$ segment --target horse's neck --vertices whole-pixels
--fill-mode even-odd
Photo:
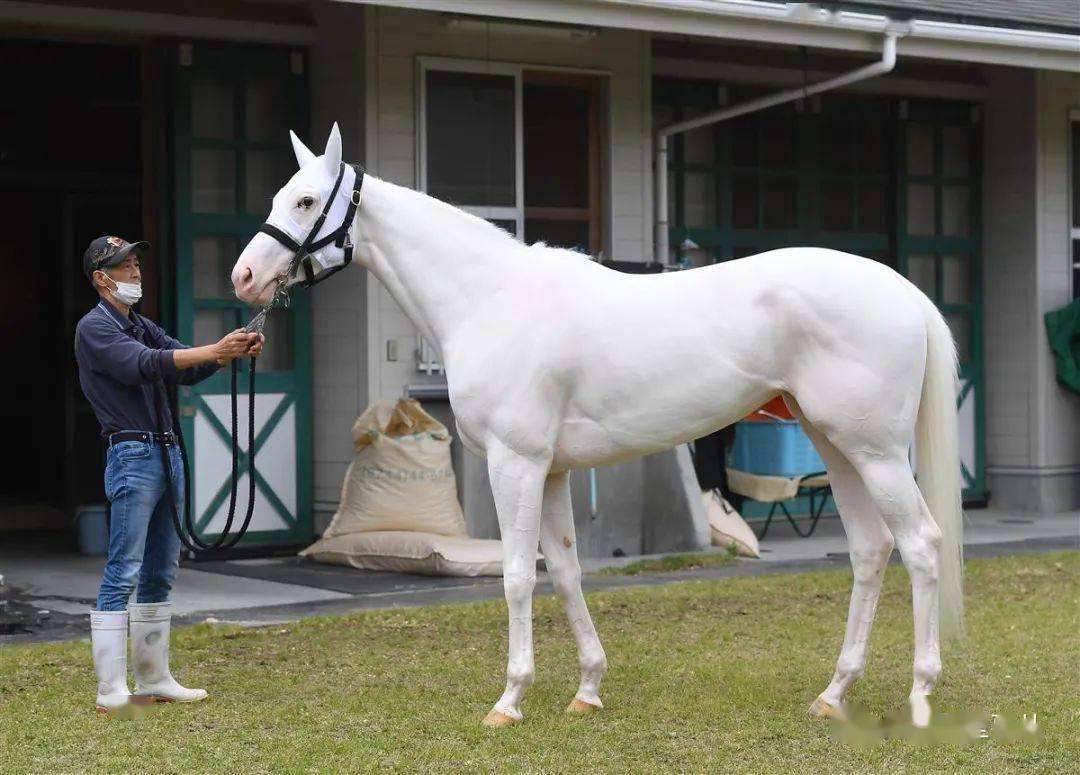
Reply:
[[[520,246],[488,225],[426,195],[370,177],[364,184],[363,202],[358,211],[356,227],[361,258],[426,337],[439,349],[482,300],[495,292]]]

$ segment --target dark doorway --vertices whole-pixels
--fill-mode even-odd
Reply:
[[[0,347],[6,355],[7,378],[0,382],[0,418],[10,443],[5,465],[0,470],[0,529],[62,528],[79,504],[104,501],[101,476],[103,455],[98,426],[79,389],[73,354],[74,326],[97,300],[81,270],[81,255],[90,239],[105,233],[137,238],[143,229],[139,182],[142,136],[140,56],[138,47],[42,41],[0,41],[0,64],[7,73],[22,72],[32,77],[8,79],[0,112],[0,260],[6,271],[0,287]]]
[[[543,241],[552,246],[574,249],[593,255],[599,254],[602,249],[602,224],[600,95],[601,80],[594,76],[560,73],[525,71],[522,95],[524,172],[525,243]]]

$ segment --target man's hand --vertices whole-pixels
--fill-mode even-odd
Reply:
[[[240,357],[256,357],[261,354],[264,341],[262,334],[248,333],[241,329],[237,329],[224,337],[217,343],[198,347],[175,349],[171,351],[175,367],[182,370],[204,364],[215,363],[221,367]]]
[[[262,344],[259,340],[261,335],[253,333],[247,333],[239,328],[222,338],[219,342],[212,346],[214,353],[215,362],[220,366],[226,365],[236,358],[247,356],[253,346],[258,346],[260,353]]]
[[[259,357],[262,353],[265,341],[265,337],[262,333],[254,335],[256,338],[245,354],[245,357]]]

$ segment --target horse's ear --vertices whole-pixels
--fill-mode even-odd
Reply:
[[[328,174],[332,176],[336,176],[342,157],[342,146],[340,130],[336,121],[332,127],[324,153],[323,158]]]
[[[306,146],[292,130],[289,131],[290,137],[298,165],[301,169],[307,165],[310,161],[316,158],[314,153]]]

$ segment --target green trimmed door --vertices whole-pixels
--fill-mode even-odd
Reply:
[[[904,100],[898,106],[899,127],[897,149],[897,252],[901,271],[937,304],[951,328],[958,351],[960,384],[958,398],[960,448],[965,502],[986,501],[984,446],[984,388],[982,346],[980,244],[981,224],[978,108],[961,103]]]
[[[283,47],[203,44],[181,44],[176,49],[174,67],[173,161],[175,189],[177,327],[182,341],[198,345],[212,342],[249,321],[252,312],[234,297],[229,273],[238,256],[268,214],[274,193],[296,170],[287,130],[307,130],[306,54],[302,51]],[[255,425],[256,503],[250,529],[241,546],[291,544],[308,541],[312,537],[310,470],[311,429],[308,297],[300,292],[288,310],[275,310],[267,323],[264,355],[257,360]],[[230,495],[230,370],[224,369],[198,385],[180,389],[180,416],[190,455],[193,517],[203,539],[219,534],[225,523]],[[242,454],[234,529],[240,524],[248,502],[246,361],[239,380],[238,424]]]

